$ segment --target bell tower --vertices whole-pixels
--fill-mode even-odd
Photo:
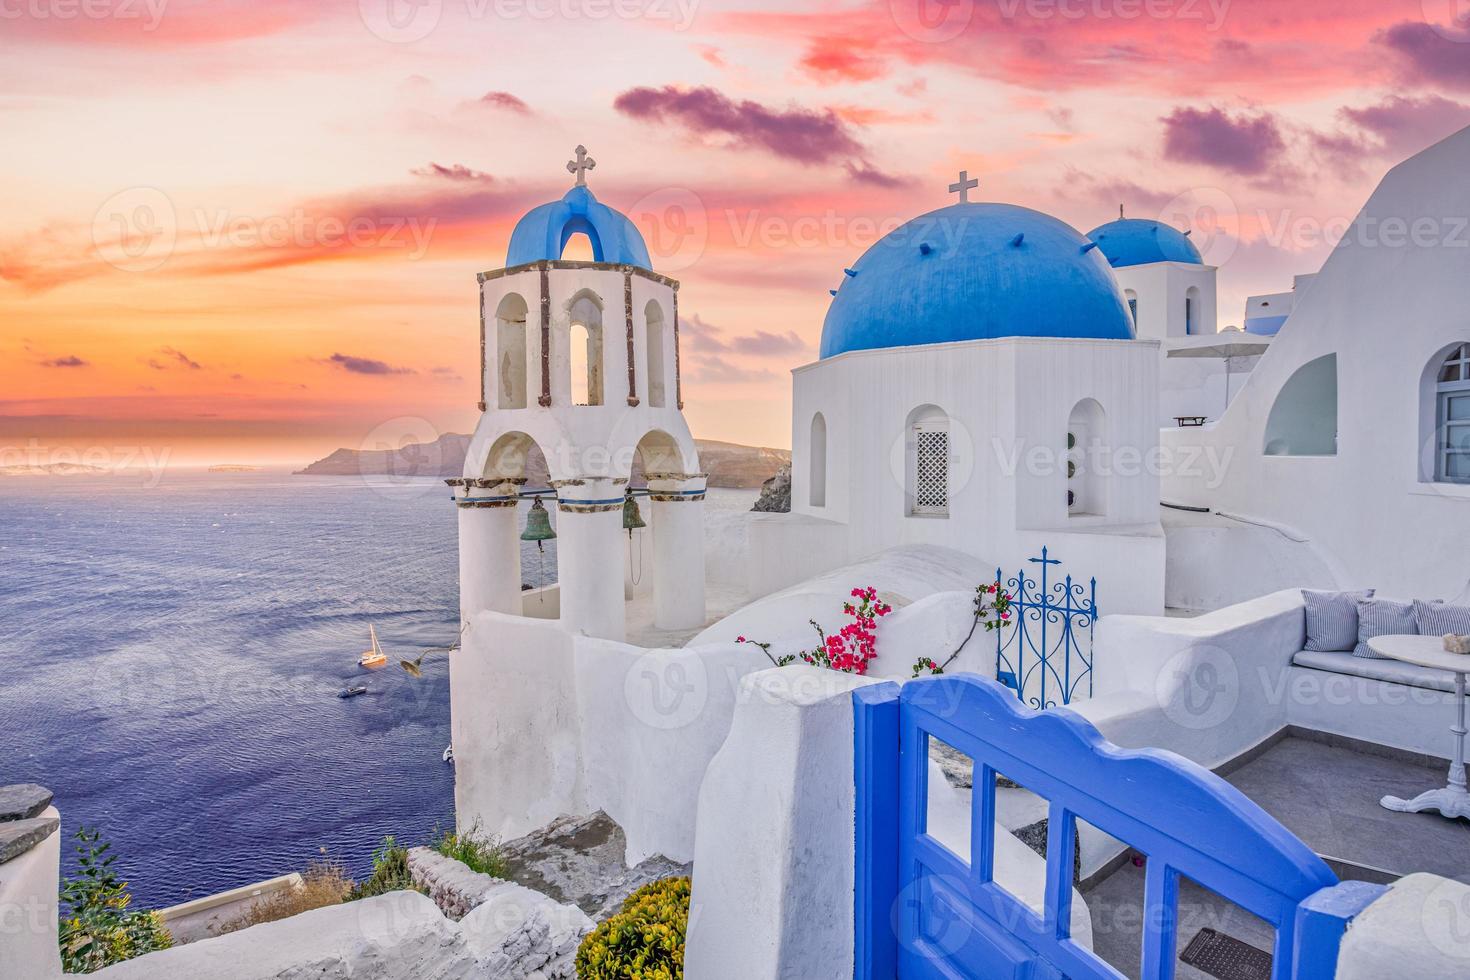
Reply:
[[[451,480],[459,513],[461,611],[464,621],[485,610],[524,615],[522,584],[520,518],[533,495],[554,508],[559,619],[567,630],[618,640],[624,639],[626,594],[623,510],[629,494],[648,501],[652,546],[651,577],[656,626],[671,629],[698,627],[705,621],[703,515],[706,482],[682,410],[677,282],[653,271],[643,238],[631,219],[597,201],[585,181],[596,163],[580,145],[567,168],[576,181],[561,199],[534,208],[519,221],[511,236],[504,268],[480,274],[481,416],[468,450],[463,478]],[[592,261],[563,260],[569,242],[582,235],[591,246]],[[646,487],[631,486],[635,457],[640,458]],[[545,477],[535,459],[545,459]]]

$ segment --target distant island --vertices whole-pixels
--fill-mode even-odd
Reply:
[[[52,464],[25,464],[0,466],[0,476],[15,476],[26,477],[49,476],[101,475],[113,472],[107,468],[75,463],[54,463]]]
[[[305,476],[416,476],[448,478],[462,476],[470,436],[448,432],[432,443],[412,444],[398,450],[355,450],[342,448],[296,472]],[[702,469],[709,474],[709,487],[754,489],[760,487],[792,458],[789,450],[747,446],[720,441],[695,439]],[[544,486],[548,478],[545,463],[539,452],[533,450],[527,461],[526,472],[530,486]],[[641,460],[634,459],[633,481],[641,481]]]
[[[242,464],[217,464],[208,467],[207,472],[212,473],[251,473],[260,472],[262,468],[258,466]]]

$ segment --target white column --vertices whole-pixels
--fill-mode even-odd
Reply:
[[[518,511],[514,497],[519,488],[513,484],[501,484],[490,487],[461,486],[456,489],[456,505],[458,510],[460,603],[462,622],[485,610],[521,615],[521,579]],[[478,485],[485,481],[470,481]]]
[[[587,479],[558,485],[557,547],[561,621],[567,631],[620,641],[625,638],[624,559],[625,537],[620,526],[624,487],[608,479]]]
[[[653,536],[654,613],[656,626],[661,629],[688,629],[702,626],[706,623],[704,534],[703,519],[706,479],[703,474],[678,478],[651,480],[649,501]]]

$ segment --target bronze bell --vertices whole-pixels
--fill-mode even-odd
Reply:
[[[631,539],[633,529],[647,527],[641,516],[639,507],[631,491],[625,491],[625,498],[623,504],[623,514],[622,525],[624,529],[628,531]]]
[[[528,513],[525,528],[519,538],[524,541],[536,541],[540,549],[542,541],[555,539],[557,535],[550,522],[548,512],[545,508],[539,496],[534,499],[532,508]]]

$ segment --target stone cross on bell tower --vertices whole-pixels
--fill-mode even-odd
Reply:
[[[959,203],[968,203],[968,193],[970,189],[977,187],[979,183],[978,179],[969,178],[968,170],[960,170],[957,182],[948,186],[949,193],[957,193],[959,197]]]
[[[596,164],[595,160],[587,155],[586,146],[578,145],[575,149],[576,159],[567,162],[566,167],[569,173],[575,174],[576,180],[576,186],[586,186],[586,172],[595,168]]]

